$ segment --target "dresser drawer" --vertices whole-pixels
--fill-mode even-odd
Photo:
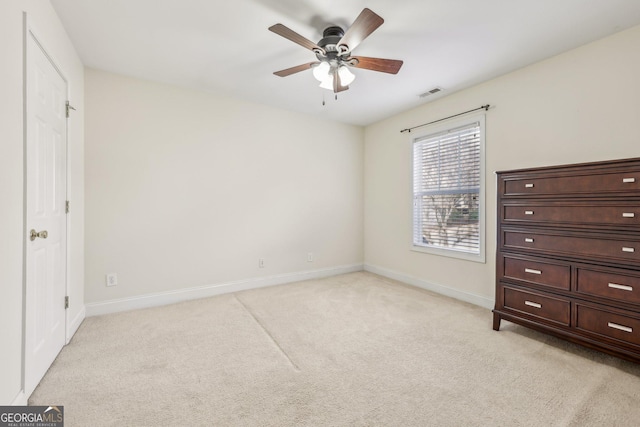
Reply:
[[[566,326],[570,325],[570,301],[563,299],[549,296],[529,291],[503,286],[504,298],[504,308],[514,311],[522,313]]]
[[[593,202],[587,203],[556,203],[552,202],[544,203],[525,203],[508,201],[504,203],[502,213],[502,221],[506,223],[529,223],[570,224],[633,227],[640,227],[640,204],[624,203],[598,203],[595,207]]]
[[[610,194],[640,191],[640,168],[636,171],[609,173],[591,173],[583,175],[544,177],[504,177],[504,196],[541,195],[581,195]]]
[[[504,255],[503,260],[504,271],[503,272],[504,277],[517,280],[560,289],[570,290],[570,266],[567,264],[559,264],[515,257]]]
[[[595,234],[591,235],[573,235],[546,233],[537,231],[511,230],[503,231],[503,242],[504,248],[525,250],[535,253],[540,253],[564,255],[579,259],[592,258],[608,261],[617,261],[625,263],[634,263],[640,261],[640,242],[636,240],[614,240],[610,234],[606,237],[602,237]]]
[[[607,310],[606,308],[596,308],[580,304],[576,304],[576,325],[577,329],[609,338],[611,338],[640,346],[640,320],[632,315],[626,315]]]
[[[577,283],[576,291],[579,293],[609,298],[623,302],[640,303],[640,276],[599,271],[585,268],[577,268]]]

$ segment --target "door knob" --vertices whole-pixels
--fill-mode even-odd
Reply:
[[[48,232],[45,230],[38,232],[37,232],[33,229],[31,229],[30,232],[30,240],[33,241],[37,238],[41,238],[46,239],[48,236]]]

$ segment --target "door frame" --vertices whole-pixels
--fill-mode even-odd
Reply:
[[[27,235],[28,231],[27,214],[28,191],[27,180],[27,163],[28,159],[27,152],[29,123],[27,90],[29,69],[28,56],[30,47],[29,38],[31,37],[35,43],[42,51],[53,67],[66,84],[66,99],[69,100],[70,90],[70,84],[66,74],[57,61],[43,42],[44,38],[26,12],[23,13],[23,126],[23,215],[22,296],[22,369],[21,373],[22,389],[26,400],[34,390],[26,390],[27,358],[26,346],[27,340],[27,288]],[[71,224],[70,215],[65,213],[65,247],[64,262],[65,278],[64,283],[65,295],[69,295],[71,266],[69,253],[70,233]],[[65,153],[65,190],[65,200],[69,200],[70,177],[69,156],[69,121],[67,116],[66,120]],[[65,345],[69,343],[70,337],[68,329],[69,321],[69,311],[65,309],[64,323]]]

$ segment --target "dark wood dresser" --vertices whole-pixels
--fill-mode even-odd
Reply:
[[[640,362],[640,158],[498,172],[498,231],[496,269],[496,297],[493,328],[499,330],[501,318],[636,362]]]

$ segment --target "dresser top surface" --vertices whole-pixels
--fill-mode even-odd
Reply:
[[[594,162],[581,163],[546,166],[538,166],[530,168],[524,168],[498,171],[494,172],[498,175],[542,172],[561,171],[569,171],[574,170],[582,172],[592,169],[595,170],[610,169],[615,170],[619,169],[622,170],[631,167],[640,167],[640,157],[638,158],[618,159]]]

